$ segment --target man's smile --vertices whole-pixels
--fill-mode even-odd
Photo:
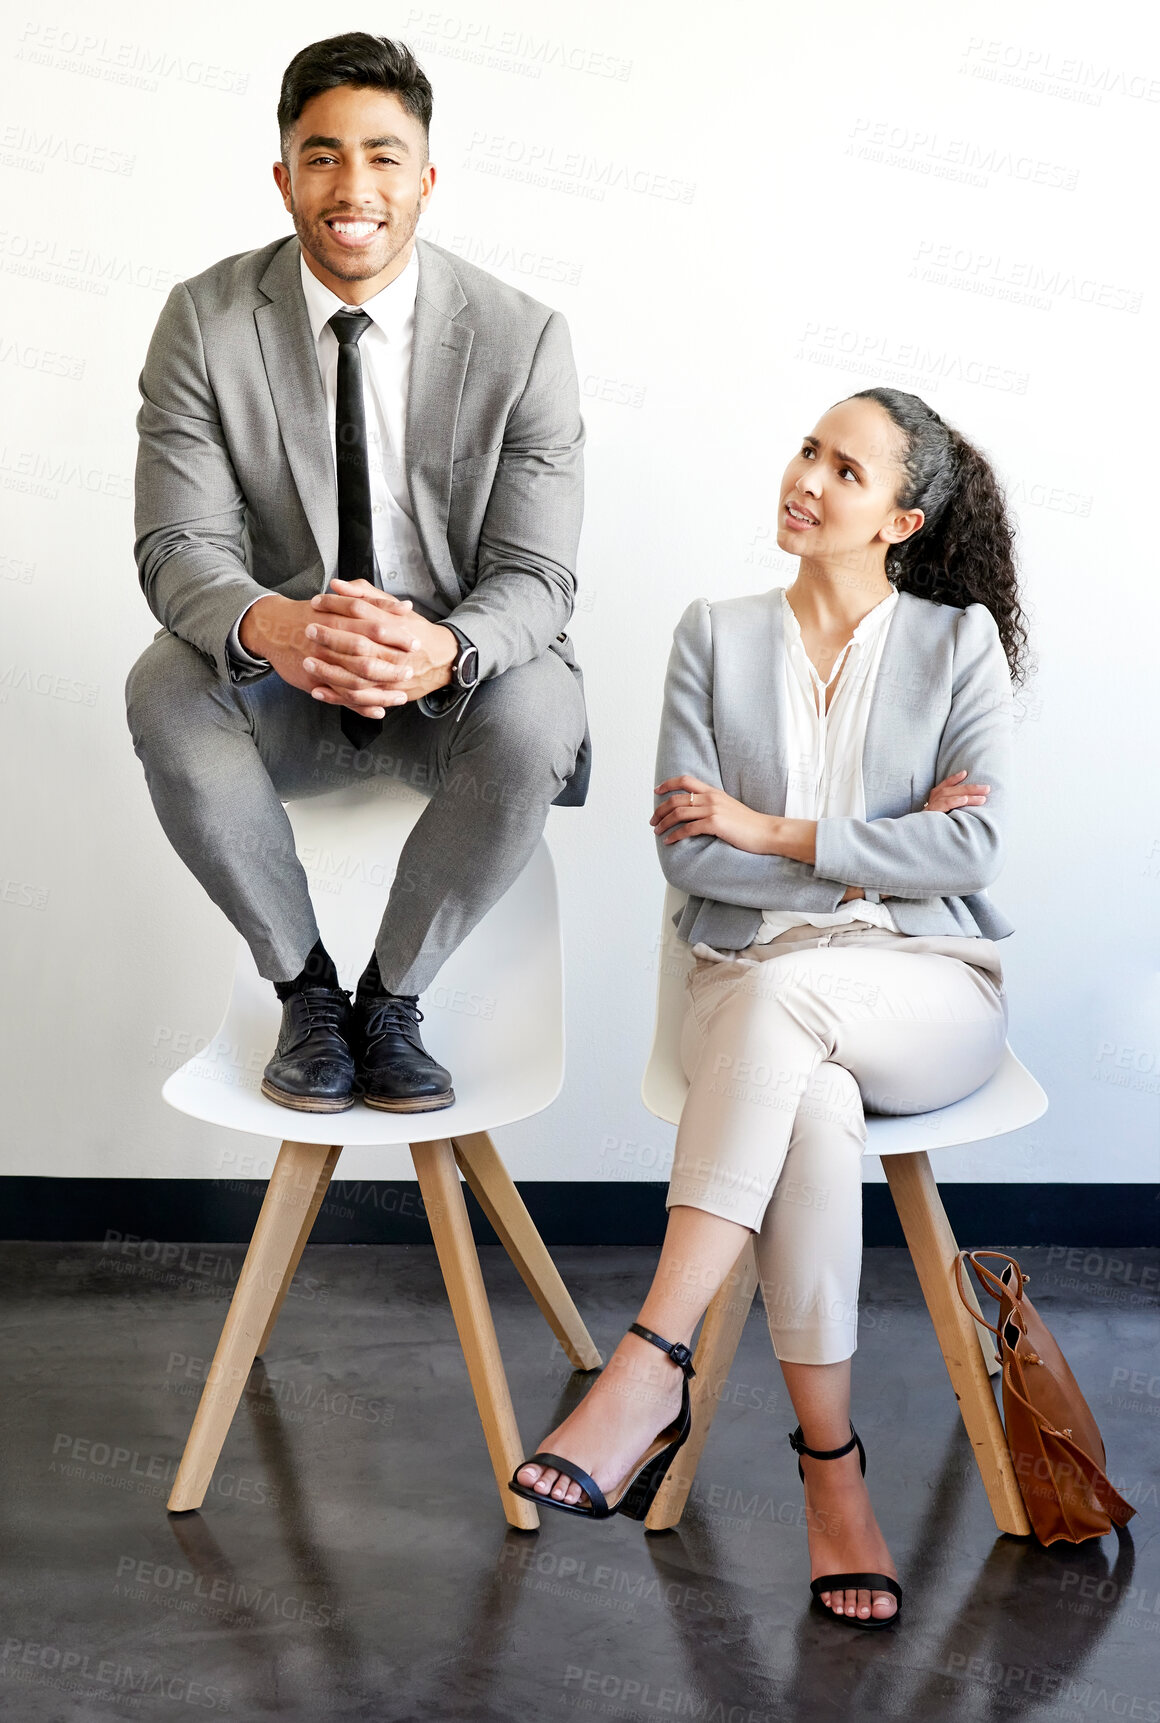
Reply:
[[[345,247],[357,248],[363,246],[375,237],[386,226],[386,222],[373,218],[336,217],[324,218],[324,224],[335,238]]]

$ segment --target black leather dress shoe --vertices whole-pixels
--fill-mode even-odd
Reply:
[[[353,1084],[355,1067],[349,1041],[351,1022],[350,994],[343,990],[326,987],[306,987],[290,995],[283,1003],[281,1030],[275,1052],[265,1069],[260,1092],[280,1105],[301,1111],[325,1113],[345,1111],[354,1104]]]
[[[357,1065],[355,1089],[369,1108],[391,1112],[407,1113],[437,1110],[450,1106],[455,1098],[450,1074],[426,1052],[417,1029],[423,1015],[417,1008],[417,996],[357,995],[353,1009],[354,1027],[352,1038]]]

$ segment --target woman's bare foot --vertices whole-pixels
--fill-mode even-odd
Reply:
[[[683,1372],[653,1344],[629,1333],[619,1344],[600,1376],[576,1410],[543,1440],[539,1448],[573,1462],[594,1479],[606,1496],[613,1496],[629,1474],[633,1472],[657,1435],[672,1422],[681,1407]],[[589,1501],[581,1486],[554,1469],[528,1463],[518,1469],[515,1479],[538,1494],[571,1505]]]
[[[873,1511],[856,1450],[838,1460],[819,1461],[803,1456],[812,1580],[824,1574],[875,1572],[897,1579],[897,1571]],[[836,1614],[886,1621],[897,1612],[898,1602],[889,1591],[847,1590],[821,1593],[822,1602]]]

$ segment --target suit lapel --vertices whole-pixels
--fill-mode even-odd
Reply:
[[[768,761],[767,791],[771,799],[768,805],[779,810],[785,809],[788,784],[788,762],[786,749],[787,717],[785,707],[785,650],[782,589],[778,588],[769,595],[771,599],[767,648],[763,654],[765,681],[764,691],[771,744]]]
[[[254,315],[267,379],[290,469],[322,561],[325,578],[337,565],[338,543],[337,492],[330,436],[318,363],[300,278],[300,247],[293,237],[276,253],[259,284],[270,302],[256,309]]]
[[[405,462],[414,519],[430,572],[450,606],[459,602],[463,592],[448,550],[447,537],[455,430],[474,332],[470,326],[454,320],[468,302],[450,264],[440,252],[418,237],[416,243],[419,263],[408,396]]]
[[[749,806],[776,813],[784,811],[788,776],[784,690],[784,638],[780,587],[749,601],[760,608],[756,616],[748,603],[733,610],[726,604],[719,613],[713,629],[728,628],[728,635],[719,639],[714,653],[718,671],[714,704],[714,722],[720,752],[723,743],[728,754],[721,761],[723,776],[729,767],[725,788]]]
[[[897,813],[896,798],[908,792],[911,782],[907,741],[910,731],[905,714],[919,702],[919,690],[915,682],[916,668],[924,662],[922,649],[914,631],[920,617],[916,607],[926,602],[901,591],[894,614],[890,620],[868,712],[863,753],[863,773],[868,820],[883,817],[885,812]]]

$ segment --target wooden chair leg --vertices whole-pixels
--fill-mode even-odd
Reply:
[[[338,1148],[286,1141],[281,1147],[205,1385],[168,1504],[170,1512],[188,1511],[201,1505],[257,1352],[286,1289],[289,1266],[305,1243],[304,1224],[308,1211],[316,1212],[322,1171],[337,1158]]]
[[[758,1278],[752,1241],[746,1243],[732,1271],[708,1306],[694,1356],[694,1375],[690,1388],[692,1411],[692,1431],[660,1488],[645,1521],[646,1530],[659,1531],[674,1527],[682,1516],[719,1401],[721,1390],[729,1373],[752,1302]]]
[[[591,1371],[601,1368],[602,1360],[508,1171],[487,1132],[474,1132],[453,1140],[455,1157],[466,1181],[573,1366],[576,1370]]]
[[[421,1191],[493,1467],[505,1517],[517,1529],[536,1530],[540,1519],[534,1505],[509,1491],[506,1485],[524,1455],[457,1170],[452,1144],[446,1139],[411,1144],[411,1150]]]
[[[319,1173],[313,1197],[304,1215],[298,1239],[289,1261],[271,1313],[258,1346],[256,1357],[264,1354],[269,1344],[283,1304],[325,1197],[341,1150],[340,1146],[331,1147]]]
[[[883,1156],[883,1166],[989,1502],[999,1531],[1026,1536],[1031,1531],[977,1335],[977,1323],[960,1301],[953,1280],[957,1249],[926,1152]]]

